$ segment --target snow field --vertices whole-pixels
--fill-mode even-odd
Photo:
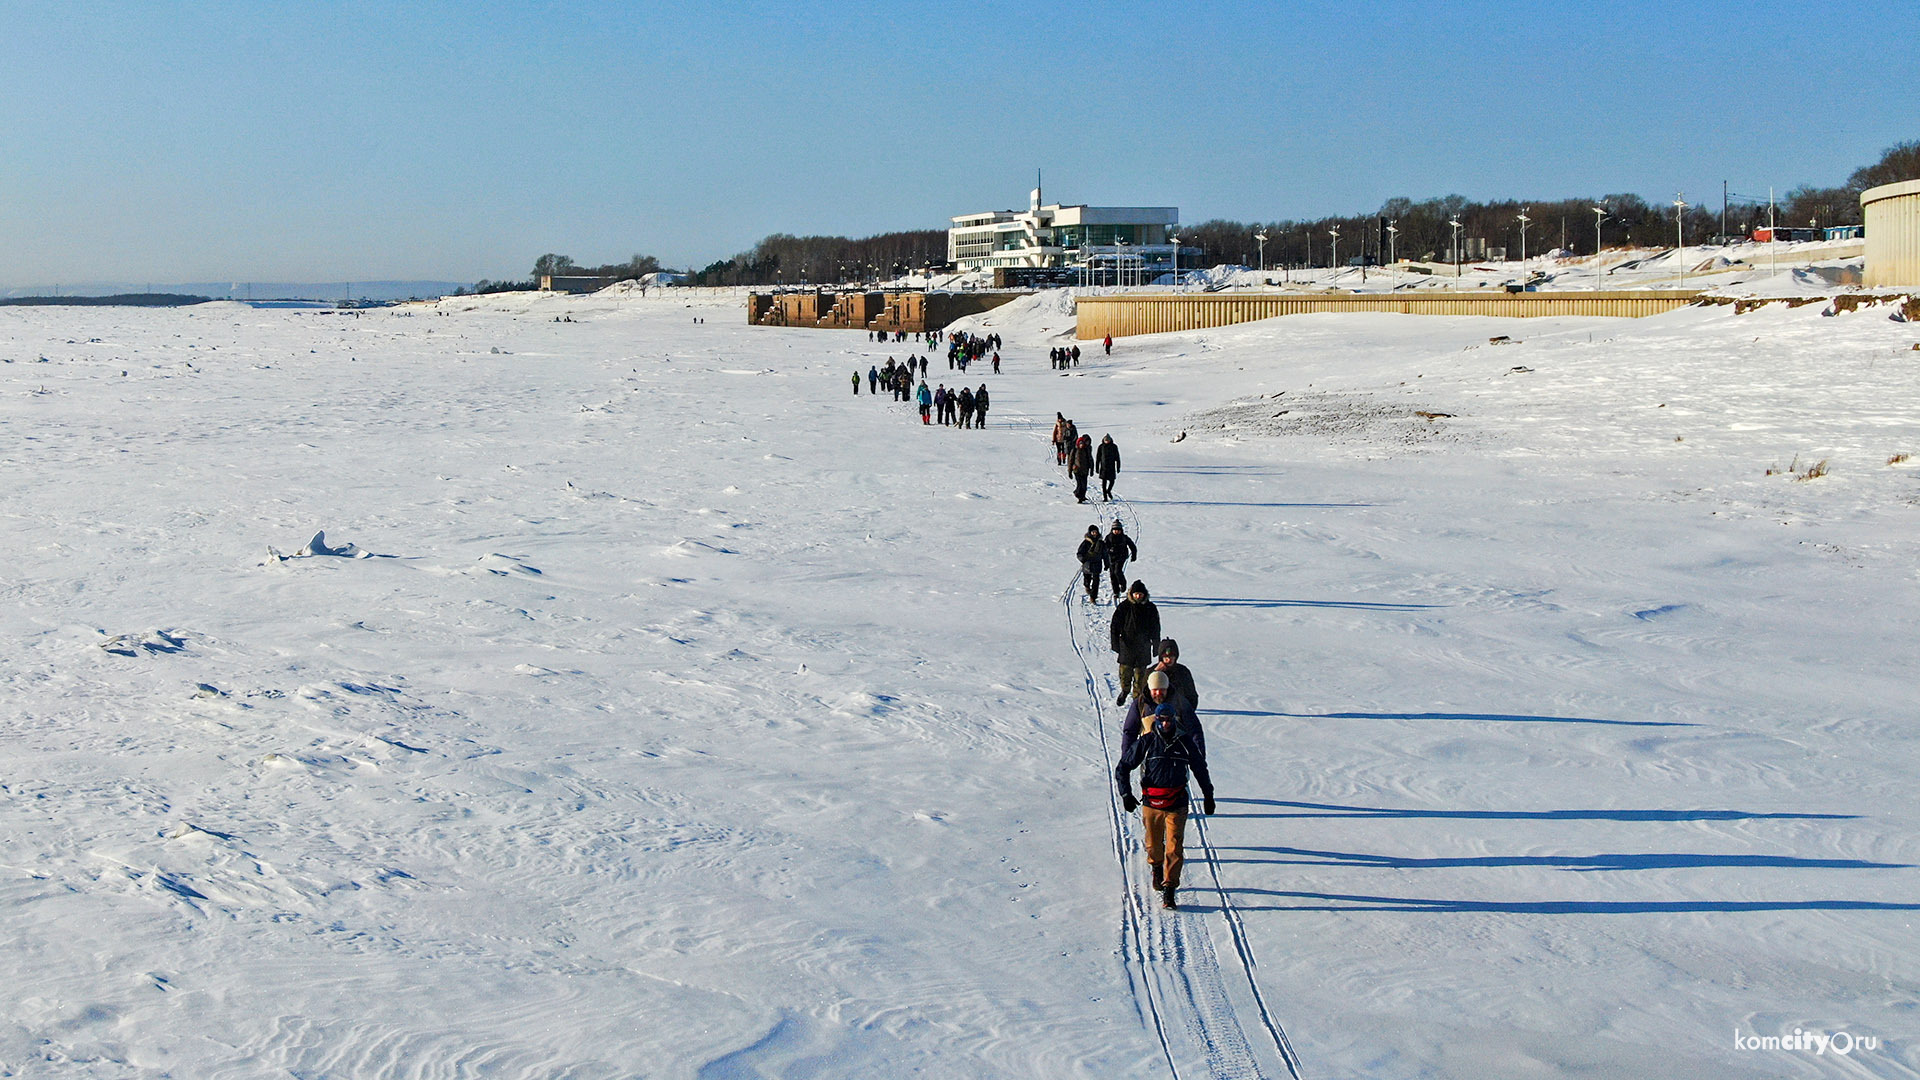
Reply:
[[[1061,313],[1000,308],[1008,373],[969,372],[995,395],[989,431],[924,430],[902,405],[849,394],[848,373],[921,349],[832,332],[746,328],[733,298],[468,298],[351,317],[212,306],[168,312],[9,308],[0,318],[0,408],[13,496],[0,523],[17,572],[0,586],[14,649],[0,721],[8,851],[0,886],[16,929],[0,1063],[66,1075],[1168,1075],[1128,972],[1100,736],[1058,603],[1078,534],[1106,512],[1076,506],[1044,440],[1056,409],[1120,443],[1139,566],[1198,679],[1222,814],[1206,822],[1211,868],[1194,834],[1182,921],[1145,911],[1144,932],[1204,936],[1224,985],[1236,977],[1229,914],[1241,921],[1259,989],[1311,1076],[1913,1076],[1914,946],[1913,471],[1883,462],[1920,440],[1904,412],[1912,331],[1874,312],[1697,309],[1642,321],[1310,316],[1126,342],[1064,377],[1043,367]],[[1799,1025],[1887,1037],[1847,1060],[1733,1050],[1727,1029],[1774,1034]],[[372,556],[280,558],[319,530]],[[1174,1061],[1209,1060],[1177,1007],[1167,1011]],[[1832,474],[1803,484],[1765,470],[1798,457],[1830,459]],[[1248,1041],[1264,1037],[1248,993],[1228,998]],[[1171,948],[1142,979],[1194,973]]]

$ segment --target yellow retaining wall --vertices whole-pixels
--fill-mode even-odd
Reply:
[[[1503,292],[1426,292],[1415,294],[1292,294],[1085,296],[1077,298],[1077,339],[1086,340],[1215,327],[1293,314],[1321,312],[1390,312],[1403,314],[1526,317],[1580,315],[1626,317],[1646,317],[1689,305],[1700,295],[1695,291],[1663,290],[1634,290],[1602,292],[1507,293]]]

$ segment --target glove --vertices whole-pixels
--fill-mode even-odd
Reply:
[[[1130,793],[1125,793],[1122,797],[1122,805],[1125,812],[1132,813],[1138,806],[1138,802],[1134,795]]]
[[[1203,806],[1204,815],[1212,815],[1215,813],[1215,799],[1210,793],[1204,797]]]

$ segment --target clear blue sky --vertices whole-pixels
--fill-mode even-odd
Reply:
[[[0,284],[101,281],[445,279],[522,276],[545,250],[594,263],[650,252],[670,265],[705,265],[776,231],[857,235],[944,224],[955,213],[1021,205],[1039,167],[1051,200],[1180,206],[1183,221],[1274,219],[1371,211],[1391,195],[1543,198],[1624,192],[1718,204],[1722,179],[1741,192],[1838,182],[1892,144],[1920,136],[1920,2],[1848,3],[1059,2],[1055,3],[475,3],[0,2]]]

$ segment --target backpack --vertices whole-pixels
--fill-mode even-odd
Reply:
[[[1170,742],[1156,732],[1150,737],[1159,741],[1159,747],[1150,748],[1143,763],[1141,804],[1156,810],[1172,810],[1184,804],[1188,774],[1188,758],[1183,736],[1177,733]],[[1162,786],[1175,777],[1168,775],[1165,764],[1170,762],[1177,767],[1177,785]],[[1148,774],[1158,772],[1162,785],[1149,785]]]

